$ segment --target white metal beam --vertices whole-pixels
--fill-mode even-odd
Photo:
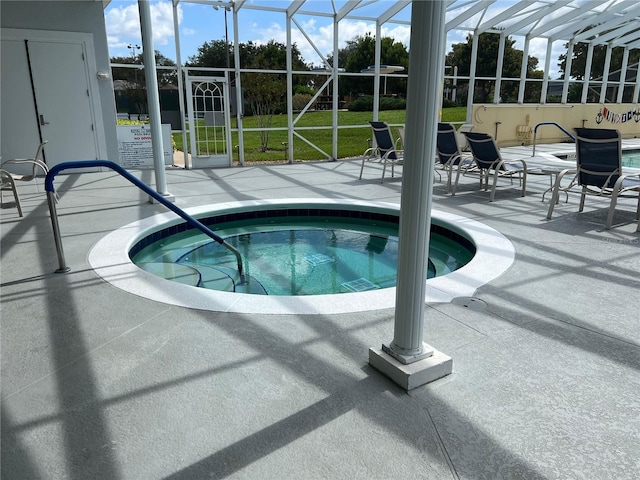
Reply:
[[[407,1],[401,0],[403,1],[398,1],[388,8],[376,19],[379,24],[383,24],[387,22],[408,5]]]
[[[560,32],[557,32],[553,35],[554,39],[569,39],[574,36],[577,43],[584,40],[583,35],[589,31],[587,30],[582,33],[581,29],[588,27],[594,28],[602,24],[605,24],[612,20],[618,18],[617,13],[627,9],[629,5],[622,3],[617,3],[606,7],[602,12],[595,11],[590,9],[578,17],[582,20],[579,23],[570,25],[568,29],[565,29]]]
[[[445,25],[445,31],[451,30],[458,26],[481,11],[486,10],[489,6],[495,2],[495,0],[491,0],[487,1],[480,1],[473,7],[469,8],[465,10],[459,15],[449,21]]]
[[[520,29],[529,25],[536,25],[541,19],[555,11],[565,6],[573,0],[558,0],[553,3],[540,8],[526,17],[515,23],[505,28],[503,32],[506,36],[519,32]]]
[[[310,45],[315,51],[322,60],[325,65],[325,66],[329,66],[326,59],[325,55],[318,49],[315,43],[308,35],[302,26],[298,23],[296,19],[292,17],[286,17],[291,19],[295,24],[303,35],[306,38]],[[336,57],[333,58],[337,58],[337,55]]]
[[[505,35],[501,35],[500,38],[499,48],[497,57],[496,74],[496,78],[494,90],[494,99],[493,103],[496,104],[500,103],[500,96],[502,77],[502,73],[504,61],[504,56],[506,37]]]
[[[621,28],[616,32],[620,36],[615,37],[611,40],[611,44],[615,47],[616,46],[625,46],[634,41],[638,40],[640,35],[640,22],[638,22]]]
[[[550,37],[547,41],[547,47],[545,59],[545,64],[543,76],[543,83],[541,91],[540,104],[546,104],[548,88],[549,78],[549,74],[552,51],[553,41]]]
[[[608,83],[608,79],[610,71],[610,65],[611,61],[612,49],[611,45],[608,45],[605,56],[605,61],[604,65],[601,89],[599,103],[605,103],[606,99],[606,95]]]
[[[598,35],[602,32],[608,32],[615,29],[620,25],[628,22],[628,18],[621,16],[615,16],[605,22],[574,36],[574,40],[577,42],[588,41],[595,41],[596,43],[600,43]]]
[[[620,71],[620,79],[619,83],[617,99],[617,103],[622,103],[625,86],[629,55],[629,48],[625,48],[624,50],[622,63]]]
[[[574,42],[571,40],[568,45],[566,58],[565,62],[565,66],[563,87],[561,101],[562,105],[567,103],[568,93],[569,84],[571,76],[571,71],[573,56]]]
[[[164,197],[174,198],[167,190],[166,178],[164,160],[164,150],[162,134],[159,95],[154,52],[152,20],[149,0],[138,0],[138,6],[143,49],[142,53],[145,70],[145,79],[151,136],[151,140],[156,187],[157,192]]]
[[[303,6],[306,1],[307,0],[295,0],[291,2],[291,4],[287,9],[286,13],[287,17],[291,17]]]
[[[594,44],[590,43],[588,46],[586,62],[584,76],[584,80],[582,92],[581,103],[586,103],[588,94],[589,86],[591,75],[593,57],[594,49]]]
[[[471,113],[473,106],[473,99],[475,91],[475,79],[477,67],[478,48],[479,42],[478,33],[474,32],[472,39],[472,46],[470,64],[470,69],[468,87],[467,110],[466,120],[465,123],[472,123]]]
[[[632,101],[632,103],[637,104],[640,97],[640,63],[636,63],[636,83],[634,89]]]
[[[530,44],[530,37],[526,35],[523,48],[523,54],[521,66],[520,80],[518,92],[518,103],[523,105],[526,86],[527,69],[528,63],[528,59]]]
[[[350,0],[343,5],[336,14],[336,21],[339,22],[344,18],[351,12],[359,6],[362,0]]]
[[[609,32],[603,34],[598,36],[592,40],[594,44],[599,44],[619,42],[622,36],[640,27],[640,24],[630,24],[626,25],[622,25]],[[630,35],[631,39],[632,37],[638,38],[638,32],[634,32]]]
[[[493,17],[489,20],[481,24],[477,27],[477,31],[481,33],[487,30],[498,26],[503,21],[514,17],[520,14],[525,8],[529,7],[534,3],[530,0],[522,0],[503,11],[499,14]]]
[[[576,10],[572,9],[572,10],[549,21],[541,24],[529,32],[530,36],[534,38],[542,36],[546,32],[554,28],[567,23],[568,22],[574,22],[582,17],[577,15]],[[605,2],[602,0],[590,0],[594,4],[601,4]]]

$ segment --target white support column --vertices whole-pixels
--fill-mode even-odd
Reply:
[[[286,147],[288,151],[287,154],[289,163],[293,163],[294,160],[293,155],[293,131],[294,127],[293,118],[293,90],[292,57],[291,18],[287,12],[286,17],[286,62],[287,72],[286,76],[287,94],[287,115],[288,119],[287,142]]]
[[[236,117],[238,131],[239,163],[243,167],[245,163],[244,154],[243,121],[243,109],[244,109],[242,92],[241,88],[240,61],[239,44],[238,13],[234,5],[233,10],[234,40],[234,62],[235,76],[236,98]]]
[[[610,65],[611,61],[612,49],[613,49],[611,44],[608,44],[605,56],[605,61],[603,71],[602,82],[599,103],[605,103],[606,99],[606,95],[608,84],[608,79],[610,71]]]
[[[478,37],[479,33],[475,29],[472,39],[472,47],[470,63],[470,68],[468,88],[467,109],[465,123],[472,123],[472,118],[473,100],[475,88],[476,64],[477,64],[478,48],[479,41]],[[430,58],[428,51],[424,58]]]
[[[525,38],[523,50],[523,57],[521,67],[520,80],[518,92],[518,103],[523,105],[525,96],[528,61],[528,55],[530,44],[530,39],[528,35]]]
[[[565,63],[564,78],[561,101],[562,105],[567,103],[568,93],[569,84],[571,76],[571,71],[573,55],[574,42],[571,40],[568,45],[566,59]]]
[[[333,36],[333,64],[332,68],[333,72],[333,77],[332,84],[333,88],[332,93],[333,93],[332,116],[332,128],[333,150],[332,149],[333,160],[337,160],[338,154],[338,99],[339,91],[338,78],[339,66],[338,62],[339,42],[339,22],[336,15],[333,20],[334,23]]]
[[[621,69],[620,74],[620,80],[617,98],[617,103],[622,103],[623,99],[624,90],[626,81],[626,75],[628,66],[629,52],[629,48],[625,47],[624,49]]]
[[[640,74],[636,74],[636,83],[634,89],[632,101],[632,103],[638,103],[638,102],[640,98]],[[640,63],[637,63],[637,69],[640,69]]]
[[[143,59],[145,70],[145,76],[151,135],[151,139],[154,162],[154,166],[156,185],[156,191],[164,197],[174,197],[167,192],[164,158],[164,152],[162,136],[160,108],[158,86],[153,41],[153,34],[149,0],[138,0],[142,41],[143,47]]]
[[[405,158],[401,199],[395,320],[393,341],[379,349],[373,348],[369,349],[369,363],[408,391],[449,374],[452,370],[452,359],[423,342],[427,266],[431,213],[438,108],[440,91],[444,70],[445,34],[444,30],[446,3],[437,1],[423,2],[412,2],[410,53],[409,63],[413,66],[409,74],[407,98]]]
[[[176,53],[177,74],[179,103],[178,108],[180,118],[180,122],[182,134],[183,150],[184,161],[185,169],[191,169],[191,162],[187,150],[187,134],[186,130],[184,106],[185,105],[184,84],[184,80],[181,60],[180,45],[180,39],[177,6],[178,8],[178,0],[173,0],[173,22]]]
[[[381,25],[378,21],[376,24],[375,48],[374,59],[374,91],[373,114],[373,120],[378,122],[379,114],[379,107],[380,85],[380,74],[381,52]]]
[[[500,103],[500,97],[504,59],[505,44],[506,38],[503,34],[500,38],[499,48],[497,56],[496,77],[495,85],[494,90],[494,98],[493,103],[496,104]]]
[[[540,102],[542,104],[546,104],[548,88],[549,78],[549,74],[552,51],[553,41],[550,37],[547,42],[547,47],[545,60],[545,64],[543,76],[543,82],[541,91]]]
[[[594,44],[589,42],[587,53],[584,76],[584,80],[581,99],[581,103],[587,103],[588,93],[591,76],[592,65],[594,49]]]

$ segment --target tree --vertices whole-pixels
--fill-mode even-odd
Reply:
[[[496,73],[498,58],[500,35],[492,33],[483,33],[478,38],[478,54],[476,66],[476,77],[496,77]],[[469,34],[466,43],[452,44],[452,50],[446,55],[446,65],[458,66],[458,75],[467,77],[470,73],[471,55],[473,35]],[[507,36],[505,43],[502,74],[502,78],[520,78],[523,51],[514,48],[515,41]],[[485,102],[493,101],[494,96],[495,80],[476,80],[474,101]],[[517,100],[518,86],[515,82],[503,82],[500,94],[503,101],[513,101]],[[527,60],[527,78],[538,78],[542,75],[540,71],[535,70],[538,64],[538,58],[529,56]],[[536,100],[534,93],[535,89],[526,89],[525,94],[525,100]]]
[[[148,111],[147,102],[145,72],[144,68],[114,67],[112,70],[113,80],[122,82],[125,99],[120,99],[119,103],[127,102],[129,106],[129,113],[144,113]],[[157,69],[158,85],[160,87],[177,84],[177,72],[175,68],[167,70],[163,69]],[[136,55],[121,57],[111,57],[110,62],[113,64],[127,64],[143,66],[143,57],[141,53]],[[166,57],[156,50],[155,53],[155,64],[159,67],[163,66],[176,67],[176,63],[172,60]]]
[[[271,126],[273,115],[286,104],[287,83],[285,74],[275,73],[246,72],[242,74],[242,87],[245,100],[249,105],[252,114],[256,116],[257,125],[266,129]],[[286,45],[271,40],[266,45],[259,45],[252,42],[238,44],[240,64],[242,68],[265,70],[287,70],[287,60]],[[227,60],[227,46],[231,51],[233,46],[222,40],[215,40],[210,42],[206,42],[198,48],[197,54],[189,58],[186,66],[199,67],[226,68]],[[302,57],[295,43],[292,47],[292,69],[300,71],[309,70]],[[294,91],[301,86],[306,86],[307,78],[303,75],[293,75],[293,82]],[[261,150],[266,152],[268,148],[269,130],[261,130]],[[230,61],[231,67],[235,67],[235,59],[230,54]]]
[[[584,43],[577,43],[573,49],[570,77],[579,80],[584,80],[588,48],[588,44]],[[601,80],[604,74],[604,67],[607,45],[595,45],[593,55],[589,80]],[[610,65],[610,72],[615,72],[621,68],[624,49],[623,47],[617,47],[612,50]],[[640,50],[634,49],[629,52],[628,65],[636,64],[640,58]],[[559,58],[560,62],[558,64],[562,72],[560,79],[565,79],[566,60],[568,55],[562,54]],[[565,48],[568,48],[568,44],[565,44]]]
[[[213,40],[205,43],[198,48],[196,54],[189,57],[186,66],[193,67],[197,67],[226,68],[228,57],[230,68],[235,68],[234,48],[231,42],[227,43],[224,39],[219,40]],[[240,66],[246,66],[257,53],[259,46],[250,41],[247,43],[242,43],[238,44],[239,50]]]
[[[347,72],[358,73],[375,63],[375,38],[368,32],[366,35],[357,36],[346,42],[346,47],[338,51],[338,58]],[[409,66],[408,61],[409,57],[407,49],[401,42],[396,42],[392,37],[381,37],[381,54],[380,63],[386,65],[403,66],[407,72]],[[340,84],[341,94],[356,95],[360,93],[373,94],[374,88],[372,79],[364,77],[345,77]],[[387,91],[406,96],[406,78],[395,78],[390,76],[387,80]]]
[[[242,82],[245,98],[249,103],[252,111],[256,118],[257,126],[264,128],[271,128],[273,116],[281,105],[286,96],[287,88],[286,75],[277,73],[261,73],[251,72],[243,75]],[[286,70],[286,46],[271,40],[267,44],[258,46],[254,56],[248,60],[248,68],[264,70]],[[292,46],[293,70],[304,70],[309,69],[304,63],[296,46]],[[266,152],[268,148],[269,130],[261,130],[261,151]],[[293,87],[303,81],[301,76],[294,76]]]
[[[144,69],[116,67],[113,73],[114,80],[123,80],[137,85],[141,88],[144,88],[145,82]],[[159,86],[165,86],[170,84],[177,85],[177,77],[176,68],[169,70],[157,69],[158,81]],[[142,54],[138,54],[134,56],[116,57],[111,57],[110,62],[114,64],[124,64],[139,65],[143,66],[144,63]],[[176,63],[156,50],[155,53],[155,64],[159,67],[163,66],[176,67]]]

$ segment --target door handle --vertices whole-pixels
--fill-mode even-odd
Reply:
[[[41,114],[39,115],[40,119],[40,124],[43,125],[47,125],[51,123],[44,120],[44,115]]]

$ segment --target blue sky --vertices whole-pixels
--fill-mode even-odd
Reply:
[[[183,61],[197,52],[197,48],[206,41],[225,39],[224,13],[221,9],[216,12],[211,5],[179,3],[180,44]],[[140,32],[137,0],[112,0],[105,11],[107,32],[111,56],[131,55],[131,50],[127,48],[128,44],[140,44]],[[286,44],[285,16],[281,13],[241,9],[239,16],[239,32],[241,44],[250,40],[259,43],[265,43],[272,39]],[[175,45],[171,3],[165,0],[151,1],[154,35],[154,47],[166,56],[175,60]],[[296,19],[321,53],[326,54],[332,51],[333,28],[330,18],[302,16],[297,16]],[[346,21],[341,23],[339,38],[344,42],[367,32],[375,33],[375,25],[367,22]],[[320,64],[320,59],[315,50],[294,24],[293,40],[298,46],[307,63]],[[383,35],[391,37],[408,45],[410,31],[408,26],[391,25],[383,30]],[[229,41],[233,41],[233,28],[232,13],[227,13]]]
[[[210,5],[183,2],[178,6],[181,52],[183,64],[206,41],[225,39],[224,10],[216,10]],[[110,56],[125,56],[131,54],[131,50],[126,47],[130,44],[141,44],[138,7],[138,0],[112,0],[105,10],[106,25]],[[252,10],[244,8],[239,12],[239,39],[242,44],[250,40],[260,44],[272,39],[286,44],[285,16],[281,13]],[[151,10],[154,33],[154,48],[170,59],[176,60],[172,8],[170,0],[151,1]],[[333,29],[330,18],[296,15],[296,19],[321,53],[326,54],[332,50]],[[363,21],[343,20],[339,28],[340,47],[344,46],[345,41],[368,32],[375,34],[375,24]],[[291,37],[297,45],[307,63],[321,64],[320,58],[313,47],[294,24]],[[387,24],[382,28],[382,34],[409,45],[410,29],[408,25]],[[543,69],[547,42],[540,40],[531,42],[530,55],[536,56],[540,61],[538,68]],[[448,34],[447,45],[464,41],[467,32],[455,31]],[[560,42],[556,42],[552,56],[551,77],[556,78],[555,70],[558,56],[561,52]],[[229,41],[233,41],[233,13],[227,13]],[[332,4],[325,0],[309,0],[309,9]],[[408,18],[411,10],[409,6],[400,13]],[[518,38],[514,37],[516,48],[522,48]],[[287,2],[273,0],[272,5],[279,5]],[[505,4],[512,2],[495,2]]]

